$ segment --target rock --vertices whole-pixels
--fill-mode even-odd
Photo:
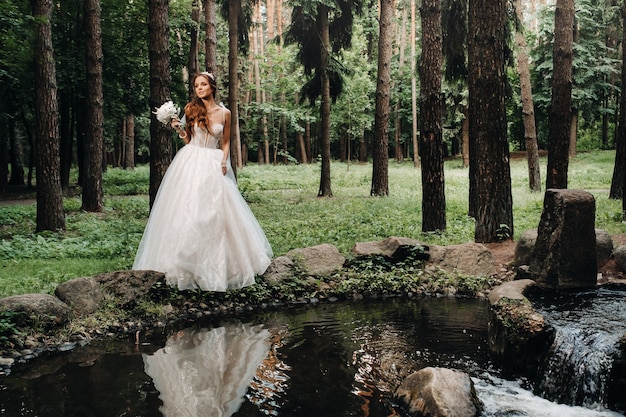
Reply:
[[[614,248],[612,239],[608,232],[601,229],[595,229],[596,241],[596,259],[597,267],[600,268],[608,262],[611,257]]]
[[[428,260],[429,256],[428,252],[429,248],[426,244],[414,239],[401,237],[396,237],[392,236],[380,241],[361,242],[355,244],[351,251],[356,257],[360,257],[383,256],[397,262],[405,259],[410,256],[416,256],[417,259]]]
[[[129,306],[149,293],[151,289],[157,282],[162,282],[165,286],[165,274],[155,271],[128,271],[122,270],[98,275],[93,278],[101,287],[104,293],[107,293],[114,297],[117,303],[123,307]]]
[[[327,276],[337,272],[342,268],[345,262],[345,258],[338,250],[335,246],[328,244],[323,244],[306,248],[300,248],[289,251],[286,255],[290,259],[307,274],[311,276]]]
[[[294,275],[294,264],[290,257],[285,256],[281,256],[276,258],[272,259],[271,263],[267,269],[262,275],[265,280],[272,284],[276,284]]]
[[[613,256],[614,259],[618,268],[623,271],[626,271],[626,245],[621,245],[614,249]]]
[[[531,264],[532,254],[537,238],[537,229],[529,229],[531,230],[524,231],[516,243],[514,258],[514,264],[520,267]],[[613,242],[611,236],[605,231],[601,229],[595,229],[596,241],[596,259],[597,267],[599,268],[605,265],[610,258],[613,251]]]
[[[514,263],[518,266],[529,265],[532,257],[532,252],[534,248],[536,242],[537,236],[537,229],[531,229],[523,232],[519,238],[516,244],[514,256]]]
[[[549,349],[554,337],[554,329],[546,323],[542,315],[535,311],[525,294],[537,287],[536,282],[527,279],[506,282],[494,288],[488,295],[489,304],[488,341],[490,350],[500,362],[506,365],[508,369],[518,371],[526,375],[535,375],[538,371],[544,353]]]
[[[46,328],[61,326],[69,321],[73,317],[73,313],[70,307],[57,298],[47,294],[41,294],[25,294],[12,296],[0,299],[0,311],[8,311],[25,314],[16,315],[11,317],[12,322],[19,327],[31,326],[32,327],[42,326]]]
[[[58,286],[55,291],[55,295],[62,301],[72,308],[77,315],[81,316],[92,313],[102,306],[104,301],[104,294],[100,286],[96,280],[92,278],[77,278],[63,283]]]
[[[493,275],[498,271],[492,254],[487,247],[479,243],[470,242],[464,244],[444,246],[434,245],[430,245],[430,257],[428,263],[441,268],[446,271],[452,273],[458,273],[466,275],[479,276],[489,276]]]
[[[478,398],[472,381],[468,374],[458,371],[445,368],[439,368],[427,367],[412,374],[404,380],[395,392],[394,396],[412,417],[471,417],[478,416],[482,410],[481,404]]]
[[[530,274],[540,287],[554,289],[575,289],[596,287],[597,283],[596,237],[594,226],[595,218],[595,199],[592,194],[583,190],[553,189],[548,189],[545,194],[542,214],[537,233],[537,239],[530,262]]]

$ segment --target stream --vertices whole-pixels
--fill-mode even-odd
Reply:
[[[0,379],[0,416],[77,417],[103,416],[184,417],[251,417],[255,416],[324,417],[354,416],[373,417],[404,416],[403,411],[393,402],[393,390],[406,376],[426,366],[446,367],[466,372],[472,377],[479,397],[485,408],[482,416],[533,416],[613,417],[623,415],[604,408],[600,402],[584,405],[565,405],[535,396],[525,380],[506,380],[506,372],[493,363],[487,344],[488,301],[482,300],[447,298],[389,299],[284,307],[278,310],[263,310],[235,317],[195,323],[175,329],[156,329],[140,334],[136,344],[134,337],[100,341],[65,352],[42,356],[26,364],[14,366],[10,375]]]

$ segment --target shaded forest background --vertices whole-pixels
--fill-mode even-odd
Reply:
[[[529,137],[523,95],[525,79],[521,76],[525,53],[537,149],[546,150],[550,145],[550,120],[563,119],[561,114],[554,115],[554,48],[558,11],[572,7],[571,44],[571,103],[566,110],[567,141],[565,159],[585,150],[620,148],[619,131],[623,25],[620,2],[608,0],[551,1],[373,0],[335,2],[287,0],[94,0],[61,2],[5,0],[0,5],[0,196],[12,187],[38,188],[38,230],[64,228],[56,184],[62,194],[82,192],[84,209],[97,212],[102,207],[101,174],[108,167],[132,168],[137,164],[151,163],[151,197],[155,193],[163,173],[181,141],[167,129],[157,124],[150,110],[168,98],[182,108],[190,97],[190,74],[208,69],[218,76],[219,99],[238,112],[234,166],[240,170],[247,164],[284,164],[322,162],[319,196],[331,196],[328,160],[373,162],[371,196],[388,195],[385,165],[389,159],[399,162],[410,160],[422,170],[423,206],[425,230],[445,229],[445,198],[443,194],[443,158],[461,156],[471,175],[477,178],[487,172],[504,172],[494,163],[486,171],[482,161],[507,160],[509,151],[528,151]],[[502,224],[512,226],[509,174],[491,178],[497,196],[477,192],[478,201],[470,200],[469,214],[477,218],[477,241],[491,241],[503,236]],[[471,130],[470,122],[501,112],[496,131]],[[621,199],[623,161],[618,149],[611,195]],[[480,66],[493,71],[498,83],[482,86],[471,72]],[[482,46],[474,28],[493,24],[495,44]],[[494,111],[474,105],[477,115],[471,119],[472,90],[475,103],[503,103]],[[504,196],[502,213],[482,213],[500,196]],[[322,17],[327,20],[328,44],[323,44]],[[504,150],[472,143],[503,144]],[[71,167],[78,167],[78,178],[70,178]],[[331,94],[324,97],[325,76]],[[54,96],[40,97],[51,90]]]

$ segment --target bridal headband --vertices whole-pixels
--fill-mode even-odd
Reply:
[[[201,75],[207,76],[209,78],[214,81],[215,81],[215,78],[213,74],[209,72],[203,71],[205,72],[201,72]]]

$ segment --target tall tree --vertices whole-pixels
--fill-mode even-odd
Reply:
[[[417,58],[416,47],[416,6],[415,4],[416,0],[410,0],[411,14],[411,27],[410,31],[411,47],[411,99],[412,121],[412,128],[413,158],[413,163],[416,168],[420,166],[419,154],[418,135],[417,99],[417,84],[415,67]]]
[[[103,63],[100,0],[84,0],[84,23],[86,58],[86,104],[87,124],[86,139],[88,152],[87,157],[86,176],[83,181],[82,188],[82,209],[91,212],[99,212],[103,210],[102,168],[104,144],[103,93]]]
[[[238,104],[239,84],[238,65],[239,67],[238,53],[240,46],[239,42],[242,35],[247,41],[247,32],[250,24],[245,24],[246,21],[242,6],[242,0],[228,0],[227,10],[229,34],[229,51],[228,55],[229,69],[228,83],[229,87],[229,94],[228,98],[229,108],[231,112],[231,146],[230,148],[232,165],[235,170],[243,165],[239,125],[239,113]],[[240,33],[240,27],[245,31]]]
[[[322,157],[320,184],[318,196],[332,197],[330,170],[331,155],[330,148],[330,117],[331,101],[337,98],[342,92],[343,84],[341,64],[331,55],[350,45],[354,12],[361,13],[361,0],[340,0],[330,3],[323,0],[291,0],[292,10],[292,23],[285,35],[285,42],[290,43],[295,43],[299,45],[298,58],[303,65],[305,74],[311,77],[302,89],[303,97],[308,98],[312,105],[317,98],[321,98],[320,108],[321,132],[320,152]]]
[[[505,48],[506,0],[470,0],[468,18],[468,56],[470,155],[470,177],[470,195],[476,195],[475,228],[475,241],[485,243],[513,238],[513,222],[512,199],[505,99],[506,72],[504,66]]]
[[[617,175],[615,171],[621,170],[621,195],[613,197],[622,199],[622,218],[626,220],[626,187],[623,180],[626,176],[626,95],[623,90],[620,96],[619,118],[616,138],[616,154],[615,165],[611,189],[618,188],[615,184]],[[626,86],[626,0],[623,0],[621,7],[622,21],[623,30],[622,33],[622,69],[621,74],[622,86]]]
[[[522,103],[522,113],[527,157],[529,181],[529,187],[531,191],[541,191],[541,184],[539,164],[538,147],[535,120],[534,104],[533,100],[526,40],[524,33],[523,16],[523,5],[521,0],[515,0],[516,22],[517,67],[520,80]]]
[[[548,156],[546,188],[567,188],[568,182],[568,174],[570,131],[572,120],[572,74],[574,14],[575,16],[574,0],[556,0],[554,24],[553,67],[552,88],[552,95],[549,116]]]
[[[189,30],[190,38],[188,61],[187,67],[190,74],[194,74],[201,72],[199,68],[200,66],[198,49],[199,51],[200,13],[200,5],[199,0],[192,0],[191,9],[191,19],[193,22]],[[190,99],[194,96],[194,89],[192,82],[193,76],[189,76],[190,81],[188,86],[188,90]]]
[[[370,196],[388,196],[389,192],[388,179],[388,150],[389,140],[388,136],[390,112],[391,69],[392,41],[394,34],[393,28],[394,6],[394,0],[380,0],[378,59],[378,71],[376,93],[374,136],[372,143],[373,169]]]
[[[149,40],[150,84],[150,108],[153,109],[160,106],[170,98],[170,85],[171,81],[169,51],[169,17],[168,12],[169,0],[149,0]],[[151,111],[150,136],[150,185],[149,189],[150,199],[150,207],[152,207],[156,194],[167,169],[172,159],[171,131],[158,121],[155,114]]]
[[[218,78],[219,74],[217,64],[217,29],[216,25],[217,17],[215,0],[203,0],[205,15],[206,32],[205,39],[205,66],[206,70],[212,73]]]
[[[36,227],[37,231],[65,229],[65,221],[60,177],[59,132],[56,75],[56,67],[52,42],[51,20],[52,16],[52,0],[33,0],[32,5],[33,21],[35,26],[36,38],[35,52],[36,62],[35,89],[37,132],[36,170],[37,192],[37,204]]]
[[[442,41],[441,0],[423,0],[421,10],[422,34],[422,52],[419,66],[420,88],[420,153],[422,169],[422,231],[426,232],[446,229],[446,212],[442,122],[442,70],[443,56]]]

